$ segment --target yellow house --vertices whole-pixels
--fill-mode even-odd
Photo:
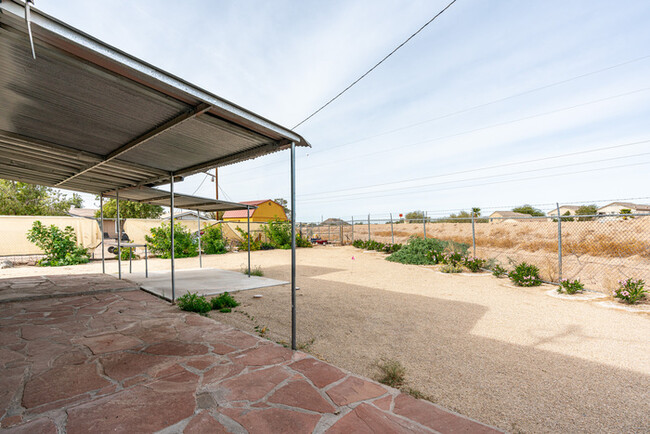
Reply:
[[[247,205],[257,206],[257,208],[248,210],[251,222],[266,222],[274,220],[288,221],[287,217],[283,207],[273,200],[260,200],[256,201],[241,202],[242,204]],[[247,210],[236,210],[234,211],[224,211],[223,218],[224,221],[239,222],[247,222]]]

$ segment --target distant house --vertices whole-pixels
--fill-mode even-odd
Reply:
[[[638,204],[623,202],[613,202],[598,209],[596,214],[609,215],[616,215],[621,214],[621,210],[628,209],[632,214],[643,213],[650,213],[650,205]]]
[[[86,208],[71,208],[67,213],[69,216],[76,217],[86,218],[91,219],[96,219],[95,215],[99,210],[98,209]]]
[[[511,222],[516,221],[523,218],[532,218],[532,216],[528,214],[520,213],[512,211],[494,211],[489,217],[489,222],[500,222],[507,221]]]
[[[288,219],[283,207],[278,203],[272,200],[260,200],[256,201],[240,202],[244,205],[248,205],[257,206],[257,208],[248,210],[244,210],[224,211],[223,218],[224,221],[239,222],[246,222],[249,215],[250,217],[250,222],[266,222],[276,220],[287,221]]]
[[[178,213],[174,212],[174,217],[175,221],[180,220],[197,221],[197,211],[185,211]],[[165,220],[169,220],[172,216],[168,213],[161,216],[161,219]],[[207,221],[211,219],[199,213],[199,217],[201,221]]]
[[[566,205],[562,205],[559,207],[559,211],[561,216],[566,215],[576,215],[576,211],[581,207],[577,206]],[[555,208],[546,213],[549,216],[557,216],[557,212],[558,214],[557,208]]]

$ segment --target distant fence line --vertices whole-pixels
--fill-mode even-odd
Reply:
[[[602,291],[613,289],[620,279],[629,277],[640,278],[650,282],[650,213],[639,214],[559,216],[525,217],[511,217],[423,218],[396,221],[369,217],[363,221],[355,219],[329,219],[327,223],[301,223],[297,226],[303,235],[309,237],[320,237],[334,244],[350,244],[356,239],[373,240],[385,243],[406,243],[411,236],[450,240],[467,244],[470,252],[476,256],[499,263],[507,268],[518,262],[526,261],[539,267],[544,279],[556,283],[560,278],[579,279],[590,289]]]

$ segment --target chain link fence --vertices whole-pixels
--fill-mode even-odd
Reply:
[[[469,252],[476,256],[509,269],[524,261],[537,266],[543,279],[550,282],[558,282],[560,278],[581,280],[588,289],[607,292],[617,287],[619,280],[630,277],[643,279],[650,282],[650,213],[643,214],[559,216],[527,217],[421,218],[413,220],[387,218],[346,219],[331,219],[318,223],[300,223],[297,228],[304,237],[326,239],[328,244],[347,245],[356,239],[373,240],[385,243],[406,243],[410,237],[425,237],[466,243],[469,247]]]

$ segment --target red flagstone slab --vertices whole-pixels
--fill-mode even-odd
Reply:
[[[226,378],[232,377],[240,373],[244,368],[243,366],[229,363],[217,365],[211,368],[203,374],[203,380],[202,384],[205,386],[208,386],[213,383],[216,383]]]
[[[188,314],[185,318],[185,323],[189,326],[214,326],[220,324],[212,319],[202,316],[198,314]]]
[[[422,433],[429,432],[413,424],[377,409],[363,402],[351,412],[347,414],[332,426],[327,432],[329,434],[346,434],[350,433],[361,434],[392,433]]]
[[[383,410],[389,411],[392,403],[393,397],[389,395],[389,396],[372,401],[373,405]]]
[[[138,374],[149,373],[151,368],[167,362],[167,359],[164,357],[142,353],[129,353],[123,352],[108,355],[99,359],[102,365],[106,374],[115,380],[120,381]]]
[[[229,379],[223,382],[220,387],[229,390],[228,399],[232,401],[246,400],[251,401],[255,401],[260,399],[289,377],[289,373],[280,367],[273,367],[256,371],[250,373],[241,375],[235,378]]]
[[[199,378],[197,375],[185,370],[183,371],[169,376],[163,377],[145,386],[159,392],[168,393],[186,392],[187,391],[192,392],[193,397],[197,389]]]
[[[208,353],[208,347],[201,344],[186,343],[175,341],[169,341],[148,346],[145,352],[152,354],[176,356],[187,356],[202,355]]]
[[[248,411],[236,409],[224,409],[220,411],[235,420],[251,433],[289,433],[293,434],[306,433],[312,433],[317,424],[320,419],[320,415],[309,414],[275,408]]]
[[[274,345],[263,345],[257,348],[251,349],[230,357],[233,362],[239,364],[246,366],[264,366],[281,363],[290,360],[292,355],[292,351],[278,345]]]
[[[336,409],[323,398],[317,390],[306,381],[301,380],[297,381],[293,381],[276,391],[268,400],[270,402],[291,406],[322,413],[333,413]]]
[[[216,343],[212,343],[213,348],[213,352],[216,354],[223,355],[236,351],[236,349],[235,348],[224,344]]]
[[[198,370],[202,371],[213,365],[221,363],[225,359],[212,355],[207,355],[203,356],[197,357],[185,362],[186,365]]]
[[[110,384],[109,382],[98,375],[96,364],[90,364],[56,367],[28,381],[25,386],[22,403],[25,408],[32,408],[44,404],[62,399],[70,398],[83,393],[102,388]]]
[[[39,326],[31,325],[26,325],[21,328],[21,337],[26,340],[33,340],[43,338],[48,338],[54,335],[62,333],[60,331],[44,325]]]
[[[118,333],[108,334],[93,337],[78,339],[76,342],[87,346],[95,354],[101,354],[123,350],[130,349],[143,344],[140,340],[133,337]]]
[[[12,350],[5,348],[0,348],[0,366],[4,367],[12,363],[25,360],[25,356],[22,354]]]
[[[55,367],[59,366],[76,365],[83,364],[89,357],[83,352],[78,350],[74,350],[69,352],[62,354],[52,361],[52,365]]]
[[[229,431],[206,411],[202,411],[190,420],[183,432],[185,434],[214,434],[229,433]]]
[[[340,406],[349,404],[378,397],[386,393],[386,389],[374,383],[355,377],[349,377],[348,379],[328,390],[327,393],[335,404]]]
[[[25,368],[21,367],[16,367],[18,368],[2,369],[0,377],[0,418],[4,415],[10,403],[23,381]]]
[[[45,418],[41,418],[30,421],[24,424],[15,426],[7,429],[3,429],[2,433],[11,434],[56,434],[57,430],[55,425],[52,420]]]
[[[291,368],[302,373],[319,388],[322,388],[330,384],[340,380],[345,377],[345,374],[340,370],[332,366],[312,358],[306,358],[290,365]]]
[[[411,419],[423,425],[442,433],[498,433],[502,432],[466,418],[421,400],[417,400],[410,396],[402,394],[395,398],[394,413]]]
[[[18,424],[22,422],[23,419],[22,416],[16,415],[18,416],[13,416],[4,418],[1,422],[0,420],[0,426],[3,428],[7,428]]]
[[[165,393],[142,386],[136,386],[130,389],[68,409],[67,434],[86,433],[120,432],[129,433],[152,432],[165,428],[191,416],[194,412],[195,404],[194,393],[190,391],[182,392],[169,392]]]
[[[223,332],[211,334],[209,336],[205,336],[206,342],[213,344],[225,344],[240,350],[246,349],[255,346],[259,343],[260,339],[238,330],[231,329]]]

